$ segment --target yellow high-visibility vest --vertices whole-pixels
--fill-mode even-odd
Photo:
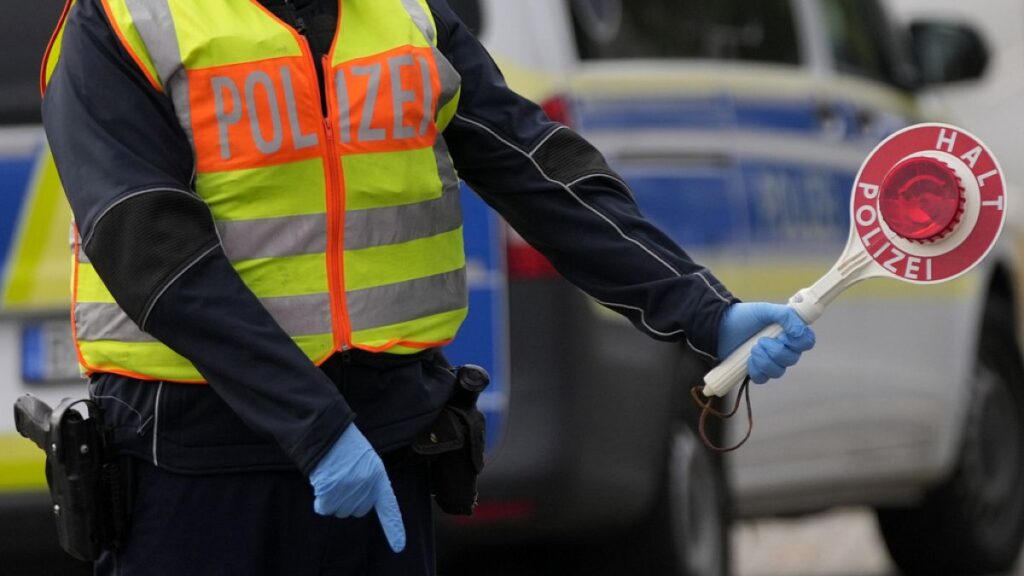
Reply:
[[[460,76],[436,48],[436,27],[425,0],[341,0],[336,38],[328,55],[316,63],[305,38],[253,0],[102,0],[106,14],[121,42],[155,88],[169,97],[196,156],[195,192],[211,208],[226,254],[244,282],[311,360],[320,364],[336,351],[351,348],[403,354],[445,344],[452,339],[468,311],[458,179],[441,133],[454,115],[459,96]],[[119,308],[81,249],[75,248],[73,317],[80,362],[85,372],[112,372],[143,378],[200,383],[204,379],[190,362],[138,328]],[[62,19],[43,65],[43,87],[59,59]],[[322,111],[316,65],[324,68],[326,116]]]

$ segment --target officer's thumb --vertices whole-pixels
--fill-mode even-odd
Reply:
[[[758,310],[760,319],[765,325],[776,323],[782,326],[783,330],[788,337],[795,339],[799,339],[805,336],[809,329],[805,321],[798,315],[794,309],[787,305],[768,303],[759,303],[759,309]]]
[[[785,306],[780,323],[783,327],[785,333],[779,338],[786,346],[795,351],[800,352],[807,351],[814,347],[816,340],[815,334],[811,327],[800,317],[798,313],[789,306]]]
[[[378,496],[375,506],[376,512],[385,536],[392,550],[396,553],[403,551],[406,544],[406,535],[400,509],[392,488],[389,482],[385,481],[378,484]]]

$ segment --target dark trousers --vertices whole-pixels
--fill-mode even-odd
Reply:
[[[121,551],[105,553],[95,565],[96,576],[188,576],[221,575],[346,576],[429,576],[435,573],[433,522],[425,465],[388,471],[401,510],[407,536],[406,550],[396,555],[389,549],[374,510],[364,518],[325,518],[314,513],[312,491],[307,478],[298,472],[259,472],[200,475],[178,475],[137,460],[138,487],[130,538]]]

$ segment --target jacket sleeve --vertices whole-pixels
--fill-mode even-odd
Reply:
[[[121,308],[143,329],[193,362],[212,387],[250,428],[270,435],[307,474],[355,416],[332,382],[289,338],[235,272],[224,253],[208,206],[192,191],[193,163],[191,147],[175,116],[170,100],[148,81],[115,36],[97,0],[79,0],[71,10],[64,33],[60,59],[42,101],[44,127],[82,239],[82,248]]]
[[[569,128],[550,121],[538,106],[510,90],[490,56],[443,0],[428,0],[438,26],[439,48],[462,76],[461,99],[454,119],[444,134],[460,177],[497,210],[518,233],[551,261],[561,274],[600,303],[628,317],[639,328],[657,339],[673,340],[686,339],[690,346],[710,359],[716,356],[719,320],[727,307],[736,300],[710,272],[692,261],[681,248],[640,214],[628,187],[593,146]]]

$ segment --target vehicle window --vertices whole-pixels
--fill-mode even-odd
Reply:
[[[904,85],[906,70],[902,70],[896,54],[899,49],[892,29],[881,8],[876,2],[868,0],[824,0],[822,4],[834,59],[838,71],[861,76],[897,85]]]
[[[651,0],[642,2],[625,0],[570,0],[579,57],[584,60],[631,58],[704,58],[798,64],[800,59],[790,0]]]
[[[41,60],[51,34],[56,26],[63,7],[63,0],[37,0],[30,5],[25,5],[19,10],[8,10],[0,20],[0,71],[0,124],[36,123],[40,121],[39,70]]]

